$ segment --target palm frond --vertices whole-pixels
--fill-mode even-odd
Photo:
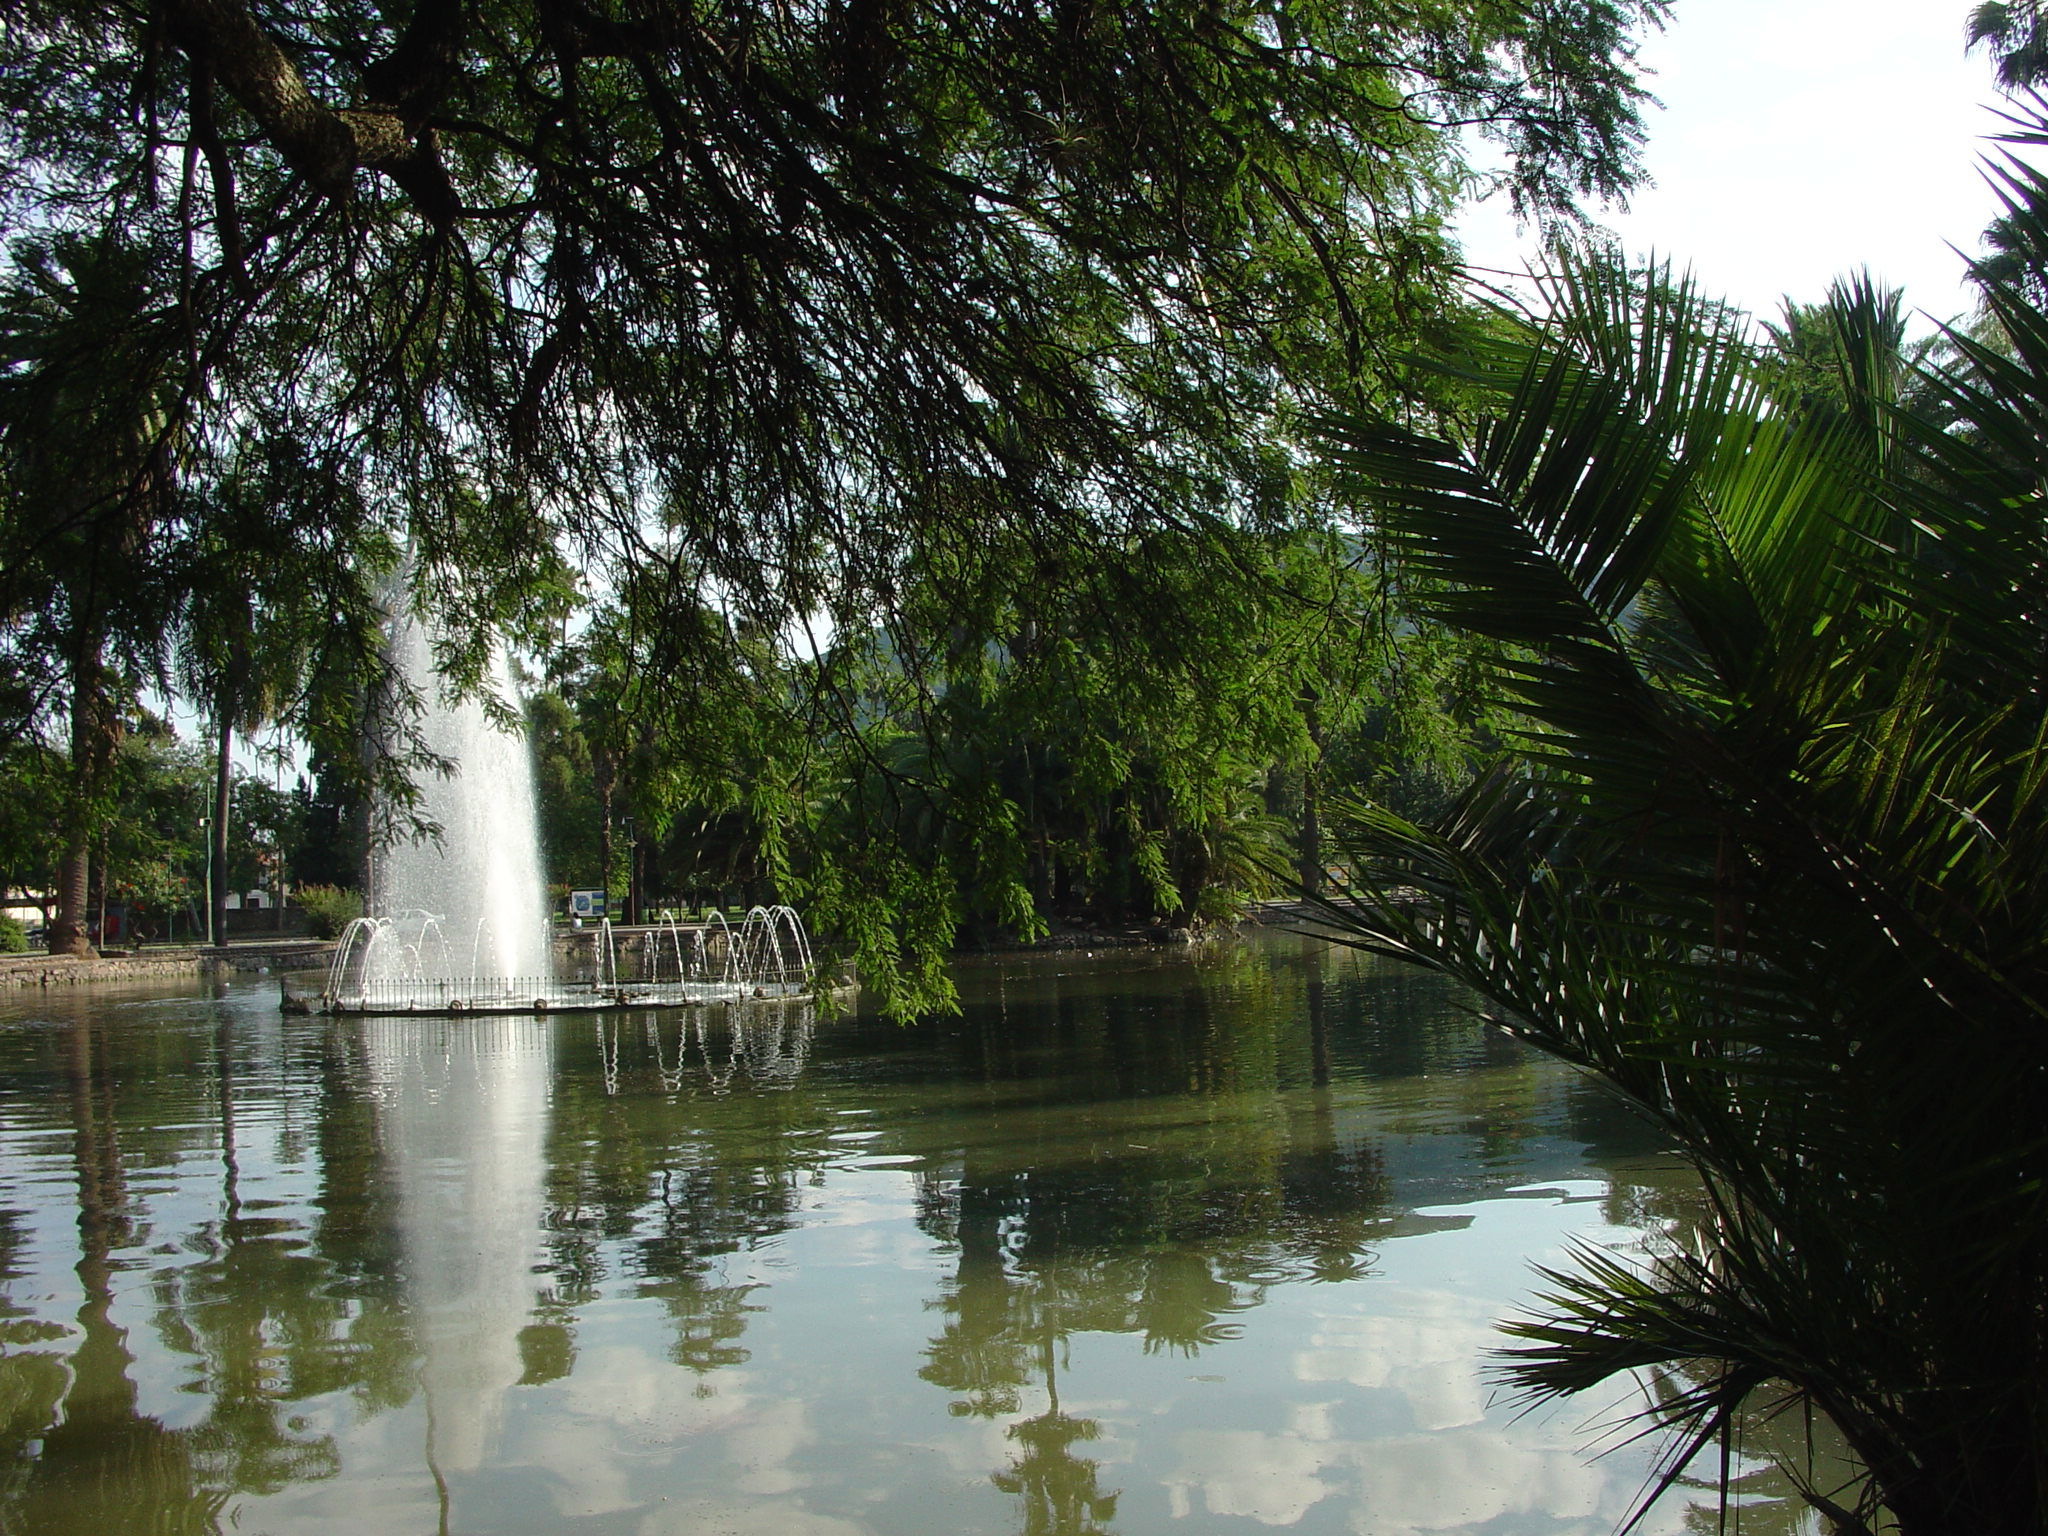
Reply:
[[[1358,944],[1459,977],[1520,1037],[1597,1075],[1666,1128],[1702,1171],[1713,1212],[1698,1239],[1646,1268],[1590,1251],[1548,1279],[1540,1315],[1512,1323],[1507,1378],[1538,1394],[1568,1393],[1645,1368],[1689,1372],[1647,1412],[1673,1438],[1665,1485],[1767,1385],[1839,1426],[1892,1520],[1914,1531],[2035,1528],[2048,1505],[2048,1324],[2038,1299],[2048,1287],[2048,728],[2048,312],[2017,287],[1992,294],[2007,350],[1958,336],[1941,370],[1903,352],[1896,300],[1865,280],[1840,284],[1821,316],[1837,361],[1832,401],[1779,390],[1766,356],[1669,275],[1585,265],[1564,274],[1548,328],[1498,327],[1447,361],[1484,404],[1471,421],[1438,435],[1357,419],[1326,423],[1334,456],[1441,619],[1506,647],[1493,682],[1515,721],[1507,759],[1426,827],[1365,804],[1340,817],[1354,876],[1322,914]],[[2043,220],[2048,180],[2013,172],[2017,211]]]

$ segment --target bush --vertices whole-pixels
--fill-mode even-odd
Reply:
[[[29,945],[25,928],[19,921],[11,917],[0,916],[0,953],[23,953],[28,951]]]
[[[307,885],[299,888],[296,894],[298,904],[307,916],[309,933],[318,938],[337,938],[350,921],[364,914],[363,897],[352,889],[329,885]]]

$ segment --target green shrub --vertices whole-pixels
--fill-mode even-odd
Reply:
[[[329,885],[306,885],[296,891],[297,903],[307,915],[309,933],[318,938],[337,938],[350,921],[363,915],[364,908],[361,894],[348,888]]]
[[[29,948],[26,930],[20,922],[12,917],[0,916],[0,953],[25,953]]]

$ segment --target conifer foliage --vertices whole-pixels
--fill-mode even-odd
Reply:
[[[1474,122],[1503,142],[1515,200],[1542,218],[1630,185],[1640,133],[1633,41],[1662,0],[1572,0],[1535,9],[1468,3],[1299,5],[843,0],[813,6],[677,0],[10,0],[0,43],[0,205],[17,231],[109,218],[166,264],[157,330],[175,341],[185,398],[324,451],[346,449],[411,524],[425,568],[463,572],[465,587],[530,576],[553,540],[639,562],[672,544],[721,600],[781,612],[863,604],[887,592],[913,534],[970,535],[998,523],[1051,540],[1245,503],[1292,381],[1364,360],[1437,308],[1450,270],[1442,223],[1465,171],[1462,133]]]

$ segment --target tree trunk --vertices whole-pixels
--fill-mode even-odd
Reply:
[[[105,695],[104,669],[97,641],[80,642],[71,666],[70,783],[66,794],[64,854],[59,868],[57,917],[48,930],[47,944],[50,954],[70,954],[92,959],[97,954],[88,932],[91,862],[90,851],[98,819],[97,804],[105,768],[112,759],[116,728]]]
[[[1298,878],[1304,894],[1312,898],[1322,894],[1324,883],[1320,806],[1321,757],[1324,743],[1320,722],[1318,694],[1312,689],[1304,694],[1305,726],[1315,754],[1304,768],[1302,787],[1302,818],[1298,854]]]
[[[1306,895],[1313,897],[1322,895],[1324,880],[1318,787],[1312,773],[1304,782],[1304,802],[1300,854],[1300,881]]]
[[[599,747],[593,751],[593,775],[596,781],[601,818],[599,887],[602,892],[606,916],[610,916],[610,883],[612,876],[614,852],[613,837],[613,801],[614,775],[609,752]]]
[[[217,742],[213,810],[210,829],[210,858],[213,875],[209,921],[209,938],[217,946],[226,942],[226,899],[228,884],[228,822],[232,803],[231,710],[224,697],[217,706]]]
[[[67,836],[65,850],[58,869],[56,918],[47,926],[47,949],[53,955],[75,955],[92,959],[97,953],[90,941],[87,926],[90,892],[90,842],[82,818],[77,818]]]

